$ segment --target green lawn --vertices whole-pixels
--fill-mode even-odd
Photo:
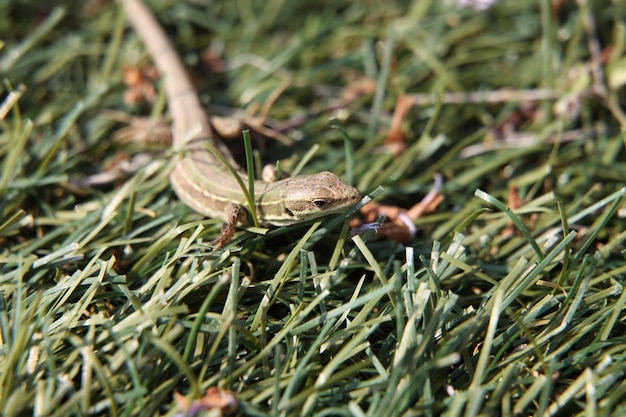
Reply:
[[[154,0],[149,3],[184,57],[209,112],[244,115],[254,126],[265,105],[269,110],[268,125],[283,132],[290,142],[257,141],[259,166],[280,159],[283,170],[311,173],[329,169],[384,204],[410,208],[432,189],[434,173],[443,175],[442,202],[438,209],[417,219],[418,237],[402,245],[370,233],[351,238],[345,218],[266,231],[239,229],[232,244],[218,251],[209,247],[221,228],[220,219],[204,219],[178,201],[168,182],[170,153],[162,147],[123,141],[130,116],[157,118],[168,111],[159,83],[145,74],[129,88],[122,79],[151,62],[116,2],[4,0],[0,10],[0,416],[121,416],[186,415],[175,391],[195,402],[212,387],[232,391],[240,416],[626,416],[625,258],[626,222],[626,3],[619,1],[501,1],[486,10],[457,6],[455,1],[298,1]],[[386,143],[399,97],[415,101],[393,133],[407,149],[394,153]],[[150,94],[150,85],[156,88],[154,99],[132,102],[130,94]],[[233,140],[233,150],[240,155],[241,139]],[[221,415],[217,408],[197,415]]]

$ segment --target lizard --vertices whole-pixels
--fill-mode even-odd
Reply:
[[[162,27],[142,0],[123,0],[126,14],[132,26],[144,44],[164,79],[165,96],[172,121],[172,145],[175,155],[180,155],[170,174],[170,183],[177,197],[193,210],[207,217],[224,219],[220,234],[212,245],[222,247],[232,240],[238,223],[247,223],[246,197],[237,175],[246,183],[248,174],[238,165],[222,140],[212,133],[207,113],[202,106],[199,96],[182,61]],[[343,211],[355,205],[362,196],[357,189],[341,180],[336,174],[326,172],[290,177],[273,182],[254,181],[254,209],[261,225],[285,226],[307,221]],[[223,162],[207,146],[206,141],[236,170],[232,173]]]

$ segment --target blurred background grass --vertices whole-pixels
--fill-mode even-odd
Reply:
[[[155,1],[149,2],[188,65],[209,112],[257,114],[270,101],[268,125],[284,132],[293,143],[260,142],[264,160],[292,169],[315,143],[319,148],[302,172],[330,170],[353,180],[364,193],[383,185],[382,202],[409,208],[431,189],[435,171],[444,175],[444,201],[437,211],[417,219],[418,237],[404,245],[370,236],[350,240],[340,233],[313,233],[305,227],[272,230],[265,237],[242,231],[228,250],[210,253],[208,245],[219,230],[219,220],[201,218],[175,199],[167,180],[167,153],[152,152],[145,160],[146,146],[112,139],[126,124],[119,117],[159,115],[166,107],[149,70],[150,61],[115,2],[93,0],[44,2],[0,1],[2,106],[0,110],[0,196],[0,405],[4,415],[173,415],[185,408],[173,399],[175,390],[195,400],[213,386],[233,391],[241,415],[624,415],[624,188],[625,4],[617,1],[499,1],[480,7],[458,1],[267,1]],[[343,134],[334,124],[341,123],[354,148],[355,167],[346,167]],[[391,123],[402,99],[412,104],[396,128]]]

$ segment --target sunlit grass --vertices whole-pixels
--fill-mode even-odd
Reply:
[[[145,117],[161,110],[158,103],[126,104],[122,69],[150,63],[117,2],[57,2],[56,8],[31,0],[0,5],[2,96],[0,130],[0,413],[5,416],[172,415],[182,412],[175,391],[197,400],[212,386],[235,393],[240,415],[313,416],[475,416],[620,415],[625,413],[624,263],[625,125],[623,111],[625,7],[613,2],[562,4],[503,1],[486,10],[456,7],[453,2],[150,2],[191,70],[209,112],[221,113],[229,106],[253,113],[287,85],[270,110],[270,126],[294,125],[284,132],[295,140],[291,149],[274,142],[257,144],[266,163],[281,159],[281,168],[290,171],[307,157],[302,173],[329,170],[353,178],[358,188],[385,203],[411,207],[430,190],[435,171],[444,175],[444,202],[436,212],[418,219],[419,237],[404,245],[376,239],[375,233],[350,238],[344,218],[267,231],[240,229],[230,247],[214,252],[209,246],[220,230],[220,219],[204,219],[177,201],[168,184],[169,152],[151,152],[149,162],[132,164],[152,148],[110,140],[122,125],[109,117],[108,109]],[[401,123],[408,147],[396,156],[383,147],[398,96],[413,95],[418,104]],[[346,141],[355,151],[346,164]],[[374,89],[360,89],[374,79]]]

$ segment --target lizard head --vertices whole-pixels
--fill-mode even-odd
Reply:
[[[360,192],[355,188],[344,182],[332,172],[321,172],[316,174],[292,177],[268,185],[264,193],[258,197],[257,204],[258,209],[265,223],[281,226],[302,222],[339,212],[355,205],[361,198]]]

